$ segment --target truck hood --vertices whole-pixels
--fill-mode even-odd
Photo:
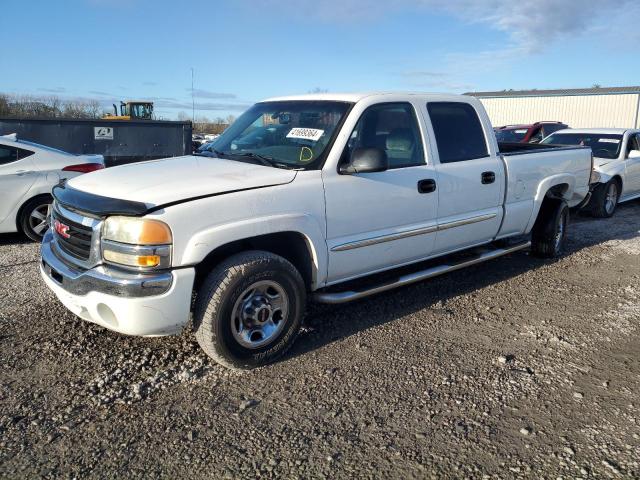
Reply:
[[[226,159],[192,156],[184,156],[124,165],[105,169],[71,179],[67,184],[73,189],[100,196],[143,203],[149,208],[196,198],[236,191],[290,183],[297,176],[295,171],[281,169]]]

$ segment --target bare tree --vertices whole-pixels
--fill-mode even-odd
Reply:
[[[27,95],[16,95],[0,94],[0,115],[10,117],[29,118],[33,117],[50,118],[100,118],[101,114],[101,108],[98,100],[80,100],[76,99],[62,100],[58,96],[43,97],[39,97]]]

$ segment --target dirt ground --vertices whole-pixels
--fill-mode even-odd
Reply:
[[[14,235],[0,236],[0,478],[249,478],[266,477],[303,478],[640,478],[640,201],[621,206],[614,218],[604,221],[576,215],[570,228],[569,253],[557,261],[541,261],[523,252],[346,306],[310,306],[304,331],[287,357],[275,365],[246,373],[230,372],[208,361],[188,331],[180,337],[148,339],[121,336],[75,318],[60,305],[38,277],[38,247]]]

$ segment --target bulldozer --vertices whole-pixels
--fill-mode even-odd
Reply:
[[[112,120],[151,120],[153,116],[153,102],[143,101],[133,101],[129,100],[124,102],[120,102],[120,111],[119,113],[115,103],[113,104],[114,114],[108,113],[103,116],[103,119]]]

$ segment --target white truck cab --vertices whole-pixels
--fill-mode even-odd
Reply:
[[[610,129],[568,129],[559,131],[544,139],[542,143],[550,145],[577,145],[591,147],[594,156],[595,178],[597,183],[588,206],[595,217],[610,217],[614,214],[617,204],[635,199],[640,198],[640,129]]]
[[[466,96],[395,93],[359,94],[319,94],[269,99],[252,106],[216,141],[212,156],[193,156],[158,160],[116,167],[75,179],[55,188],[51,227],[42,244],[42,277],[68,309],[84,319],[122,333],[137,335],[165,335],[180,332],[192,317],[196,337],[204,350],[214,359],[227,367],[250,368],[273,361],[291,345],[302,323],[306,300],[340,304],[529,247],[539,256],[552,257],[562,253],[569,209],[588,200],[593,161],[589,148],[512,144],[498,145],[489,120],[479,100]]]

